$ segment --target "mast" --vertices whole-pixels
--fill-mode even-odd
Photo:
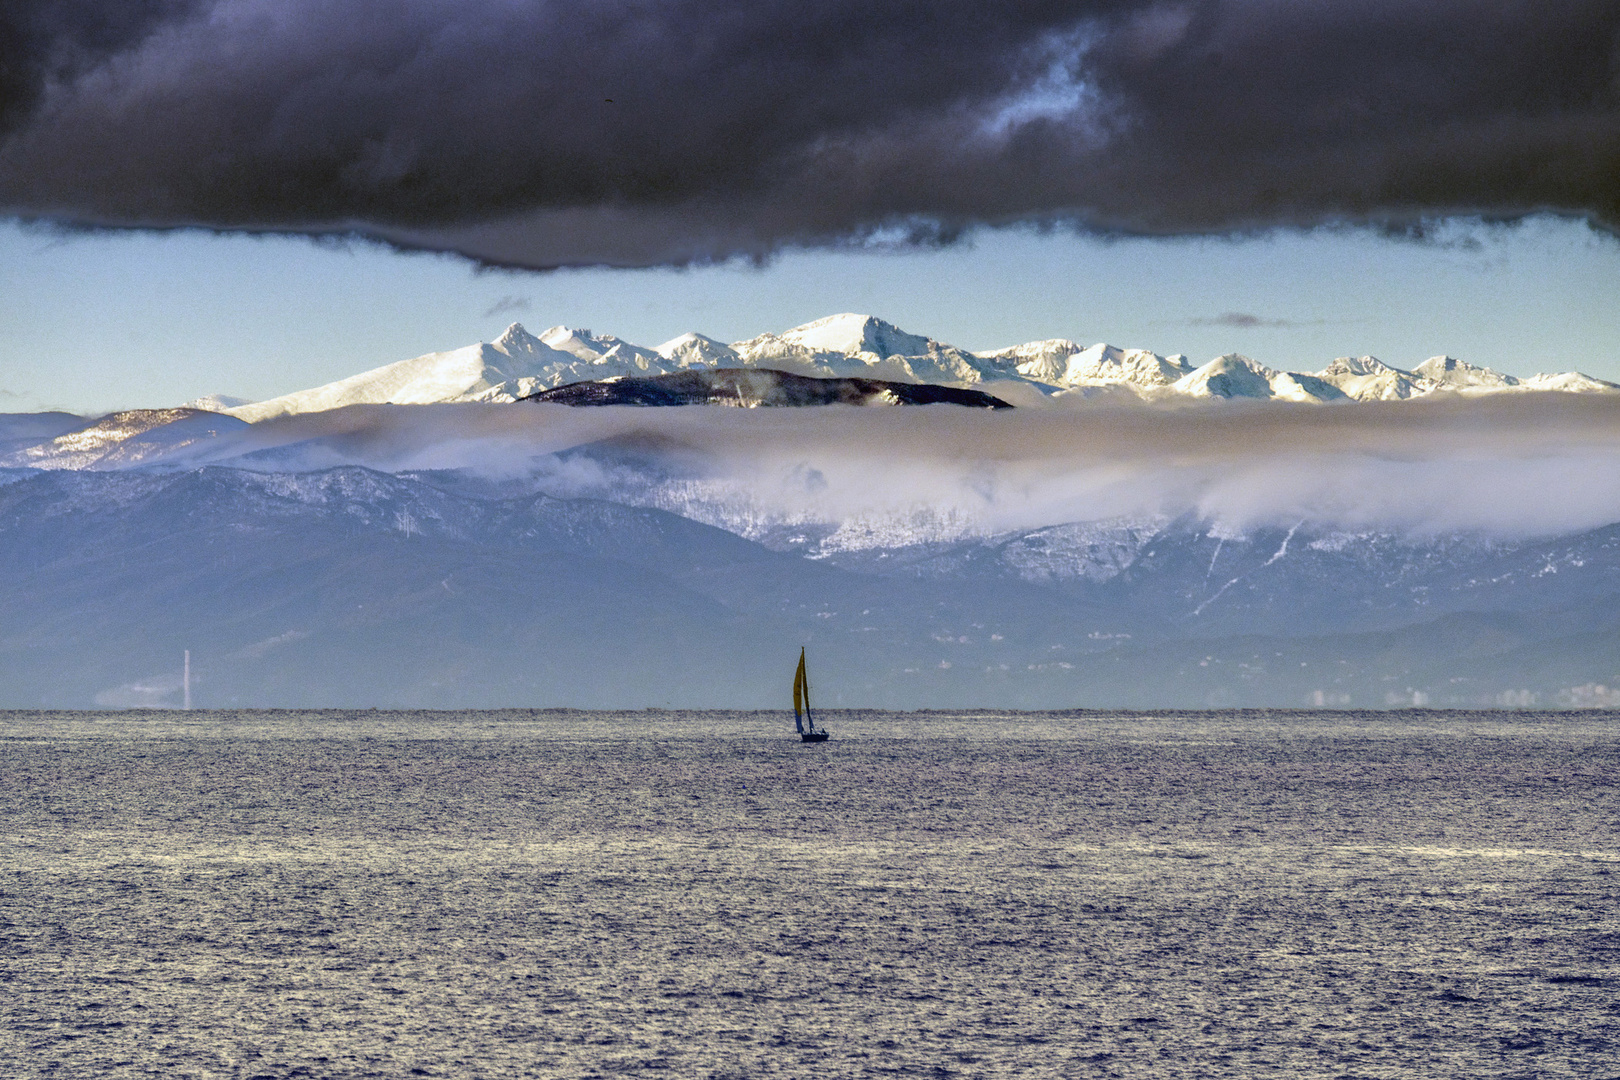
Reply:
[[[189,650],[184,650],[183,682],[183,709],[188,711],[192,709],[191,698],[190,675],[190,655]]]
[[[801,647],[800,675],[803,681],[803,695],[807,726],[808,730],[812,733],[816,731],[813,720],[813,713],[811,707],[808,680],[804,657],[804,648]]]

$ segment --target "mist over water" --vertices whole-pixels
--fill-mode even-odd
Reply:
[[[1,793],[6,994],[0,997],[0,1047],[10,1075],[361,1077],[436,1076],[944,1077],[1601,1076],[1620,1068],[1613,905],[1616,717],[1437,713],[955,714],[826,713],[832,742],[804,748],[781,713],[366,712],[0,714],[8,749]]]
[[[1620,520],[1620,403],[1607,397],[1549,394],[1323,407],[1235,401],[1169,409],[1068,399],[996,414],[947,407],[786,410],[575,408],[555,406],[363,406],[260,423],[209,448],[212,458],[230,463],[248,452],[255,467],[314,468],[349,463],[387,470],[457,469],[562,495],[619,499],[657,485],[670,498],[732,507],[738,515],[792,521],[931,520],[947,531],[994,533],[1068,522],[1194,516],[1229,529],[1298,524],[1411,534],[1470,533],[1509,537],[1558,535]]]

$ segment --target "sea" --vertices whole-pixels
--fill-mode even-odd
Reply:
[[[838,1078],[844,1077],[1620,1078],[1620,713],[1590,712],[825,713],[828,743],[801,745],[782,712],[178,711],[0,712],[0,1071],[11,1077],[313,1078],[522,1077]]]

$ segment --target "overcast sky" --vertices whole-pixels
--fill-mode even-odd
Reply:
[[[165,404],[207,391],[269,396],[419,353],[494,336],[506,322],[583,324],[649,345],[690,328],[729,340],[852,309],[973,349],[1052,335],[1188,353],[1196,362],[1235,349],[1277,367],[1318,368],[1336,355],[1370,353],[1405,367],[1442,351],[1518,374],[1569,367],[1620,379],[1615,319],[1620,247],[1596,233],[1620,224],[1620,2],[1533,4],[1463,0],[1194,0],[1023,0],[1019,2],[606,0],[585,4],[468,0],[10,0],[0,12],[0,209],[18,222],[0,234],[0,409]],[[258,231],[373,240],[439,254],[405,255],[378,243],[246,238]],[[50,227],[185,230],[63,236]],[[1532,218],[1514,231],[1468,225]]]

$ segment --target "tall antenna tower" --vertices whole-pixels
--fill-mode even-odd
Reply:
[[[183,709],[188,711],[192,709],[190,678],[190,655],[189,650],[184,650],[183,684]]]

